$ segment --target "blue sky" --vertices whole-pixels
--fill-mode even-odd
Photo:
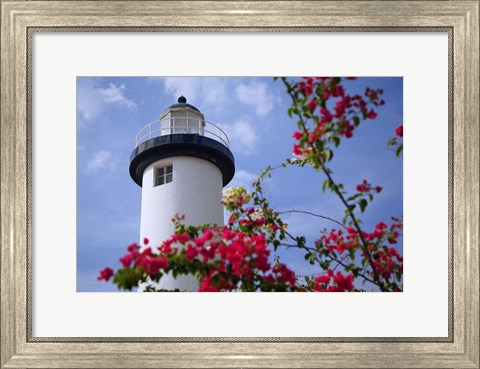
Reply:
[[[286,115],[290,102],[281,82],[268,77],[253,78],[247,77],[77,77],[77,292],[116,291],[114,284],[97,281],[98,272],[106,266],[116,269],[120,266],[118,261],[129,244],[139,240],[141,189],[130,178],[128,169],[135,136],[142,127],[154,120],[182,94],[202,112],[207,120],[221,126],[229,137],[231,150],[235,156],[236,174],[230,185],[248,186],[258,173],[268,165],[277,165],[292,155],[293,135],[297,124]],[[367,87],[384,89],[385,106],[379,108],[377,119],[365,122],[356,130],[353,139],[344,140],[335,153],[331,166],[335,180],[344,183],[346,189],[352,191],[364,178],[374,185],[383,185],[383,190],[362,217],[365,229],[369,230],[379,221],[402,215],[403,203],[403,162],[385,147],[387,139],[394,136],[395,128],[403,122],[403,82],[401,77],[366,77],[344,83],[349,94],[362,93]],[[273,208],[280,211],[301,210],[313,212],[341,220],[344,211],[337,197],[322,192],[323,175],[310,168],[277,169],[265,185],[267,195]],[[335,227],[331,222],[305,215],[293,214],[283,216],[292,234],[305,236],[312,241],[318,238],[319,229]],[[302,253],[291,250],[279,249],[276,255],[301,276],[319,271],[304,262]]]

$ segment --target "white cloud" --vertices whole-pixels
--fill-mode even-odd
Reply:
[[[256,146],[258,139],[257,133],[248,119],[243,118],[231,124],[222,124],[221,127],[226,133],[229,138],[230,144],[236,155],[237,153],[241,154],[250,155],[256,151]]]
[[[90,120],[99,115],[102,110],[103,105],[103,101],[97,90],[95,88],[96,80],[92,79],[77,78],[77,92],[76,105],[77,111],[81,116],[85,120]]]
[[[82,119],[88,122],[101,114],[106,105],[116,105],[127,109],[131,111],[136,109],[137,105],[134,101],[125,96],[126,86],[123,84],[118,86],[111,82],[108,87],[104,88],[98,86],[100,82],[100,79],[84,78],[77,78],[77,111]]]
[[[247,190],[251,188],[251,185],[253,181],[257,178],[257,175],[248,171],[240,169],[235,171],[235,174],[233,179],[230,183],[228,187],[243,187],[247,189]]]
[[[104,169],[113,170],[114,166],[112,158],[112,152],[104,150],[101,150],[94,153],[93,154],[90,160],[87,164],[87,171],[92,172]]]
[[[172,77],[158,78],[149,78],[148,81],[162,81],[166,92],[172,95],[172,101],[176,102],[177,98],[182,95],[187,98],[187,102],[204,108],[207,106],[211,106],[221,108],[224,103],[227,96],[226,90],[227,86],[227,81],[225,78],[211,77]]]
[[[207,108],[212,108],[217,111],[221,111],[226,105],[231,107],[231,103],[237,101],[249,107],[254,109],[256,115],[263,117],[272,111],[278,99],[269,90],[267,83],[261,81],[251,80],[245,83],[245,78],[240,78],[236,79],[221,77],[150,77],[147,82],[158,82],[163,84],[166,93],[171,95],[174,102],[181,95],[186,97],[188,102],[204,110]],[[167,101],[165,105],[169,105],[170,101]],[[236,99],[232,98],[234,95]]]
[[[130,110],[136,110],[137,105],[134,101],[125,97],[124,93],[126,88],[124,84],[117,86],[113,83],[110,83],[108,88],[99,88],[98,90],[103,97],[104,102],[111,104],[117,104],[125,107]]]
[[[266,116],[274,107],[274,96],[268,92],[268,88],[267,84],[263,82],[252,81],[248,84],[239,84],[235,89],[236,97],[240,102],[250,106],[254,107],[257,115],[260,116]]]

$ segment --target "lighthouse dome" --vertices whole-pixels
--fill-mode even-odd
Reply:
[[[189,108],[198,112],[200,112],[199,109],[192,105],[187,103],[187,100],[182,94],[178,99],[176,104],[172,104],[167,110],[171,109],[182,108]]]

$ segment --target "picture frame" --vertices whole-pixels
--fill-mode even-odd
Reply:
[[[198,1],[138,1],[1,1],[1,124],[0,128],[1,158],[1,245],[0,368],[91,368],[270,367],[435,368],[478,368],[480,364],[479,293],[479,159],[479,1],[470,1]],[[31,35],[38,30],[50,32],[203,32],[379,32],[448,32],[450,39],[450,116],[453,132],[451,160],[451,245],[451,330],[447,339],[414,338],[401,340],[391,338],[285,339],[272,337],[260,338],[183,338],[164,340],[141,338],[75,338],[53,339],[32,337],[32,224],[32,139],[31,120],[32,102]]]

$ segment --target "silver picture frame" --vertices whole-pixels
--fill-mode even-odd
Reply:
[[[480,153],[479,130],[479,1],[340,1],[115,1],[5,1],[1,0],[1,110],[0,115],[1,249],[0,272],[1,291],[0,314],[1,344],[0,368],[330,368],[480,368],[479,294]],[[367,32],[443,32],[449,35],[449,245],[449,337],[433,337],[284,338],[274,337],[252,338],[127,338],[60,338],[33,337],[32,331],[32,155],[32,38],[36,32]]]

